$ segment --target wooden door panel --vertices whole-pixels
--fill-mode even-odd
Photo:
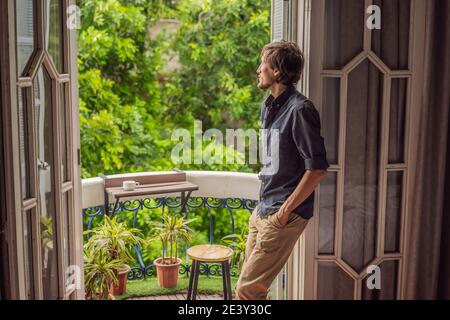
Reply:
[[[396,299],[401,297],[404,232],[407,212],[406,205],[410,150],[408,135],[410,131],[410,114],[414,111],[411,87],[412,80],[416,75],[413,60],[415,50],[419,50],[413,40],[426,26],[413,24],[419,15],[426,15],[422,4],[416,0],[344,0],[340,1],[320,0],[311,2],[311,43],[309,81],[311,99],[316,103],[321,114],[323,133],[331,166],[329,175],[321,185],[318,193],[314,227],[307,234],[306,244],[307,270],[314,275],[306,278],[305,297],[338,299],[351,297],[355,299]],[[379,266],[383,288],[379,290],[369,290],[366,285],[367,266]],[[370,13],[365,10],[374,4],[381,9],[381,29],[369,29],[366,23]],[[341,286],[346,289],[339,293],[335,286]]]
[[[75,36],[75,30],[68,30],[66,23],[68,6],[74,5],[74,0],[8,0],[9,10],[14,13],[10,18],[10,33],[13,27],[17,32],[9,44],[13,53],[17,57],[15,65],[17,80],[12,82],[17,91],[17,105],[13,105],[13,111],[18,113],[18,141],[13,143],[19,152],[20,164],[20,183],[18,187],[22,190],[22,201],[20,205],[22,209],[22,232],[18,235],[24,251],[19,255],[27,267],[19,274],[25,283],[24,296],[31,299],[64,299],[76,291],[72,285],[67,292],[66,283],[66,271],[70,265],[77,264],[82,271],[80,254],[75,251],[74,241],[80,243],[81,232],[76,200],[80,198],[80,188],[79,165],[74,150],[79,150],[78,130],[78,103],[76,97],[77,77],[73,75],[76,71],[76,55]]]

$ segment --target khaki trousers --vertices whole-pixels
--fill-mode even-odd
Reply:
[[[249,232],[246,245],[244,263],[235,290],[235,300],[266,300],[272,283],[287,261],[297,241],[307,225],[309,221],[292,212],[288,222],[285,226],[281,226],[275,214],[270,215],[262,218],[257,216],[255,208],[249,220]]]

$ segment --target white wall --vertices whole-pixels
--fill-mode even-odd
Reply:
[[[193,197],[235,198],[255,200],[259,200],[259,195],[260,181],[256,174],[229,172],[197,171],[186,171],[187,180],[199,186],[199,190],[192,193]],[[103,205],[104,201],[103,182],[101,178],[82,179],[82,207],[85,208]],[[181,194],[170,194],[164,196],[178,196]],[[122,176],[128,176],[125,174],[123,175],[116,175],[113,177]],[[142,175],[148,174],[148,172],[143,172]],[[158,197],[158,195],[153,195],[150,197]]]

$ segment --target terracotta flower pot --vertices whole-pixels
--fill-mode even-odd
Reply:
[[[177,258],[177,262],[172,264],[162,264],[163,258],[159,258],[154,261],[154,264],[156,267],[158,282],[159,287],[168,288],[172,288],[178,286],[178,281],[179,267],[182,262],[181,258]],[[167,258],[164,260],[168,260]]]
[[[128,275],[131,270],[129,269],[118,273],[118,275],[119,285],[114,287],[114,295],[121,295],[125,293],[126,291],[126,287]]]
[[[118,280],[119,282],[117,286],[113,286],[115,285],[111,282],[110,287],[110,294],[115,295],[113,296],[125,294],[124,293],[126,292],[126,287],[128,275],[131,270],[130,268],[127,269],[118,273]]]
[[[115,300],[114,291],[114,287],[115,289],[114,283],[111,281],[110,280],[109,287],[109,294],[108,299],[111,300]]]

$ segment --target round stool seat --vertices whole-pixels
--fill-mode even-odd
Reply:
[[[219,245],[211,245],[199,245],[191,247],[187,250],[187,255],[192,259],[197,261],[206,262],[221,262],[230,260],[233,254],[233,250],[225,246]]]

